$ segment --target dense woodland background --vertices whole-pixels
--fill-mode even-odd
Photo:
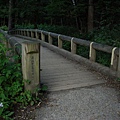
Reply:
[[[120,47],[120,35],[119,37],[120,31],[120,1],[118,0],[0,0],[0,26],[8,26],[10,30],[11,29],[18,28],[36,28],[63,34],[82,38],[107,44]]]

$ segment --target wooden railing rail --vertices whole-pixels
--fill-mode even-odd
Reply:
[[[62,48],[63,41],[67,41],[71,42],[71,51],[74,55],[75,53],[76,55],[77,45],[86,46],[90,48],[89,53],[89,58],[90,60],[95,62],[96,60],[96,51],[100,51],[105,52],[111,54],[111,63],[110,68],[116,71],[117,71],[117,76],[120,77],[120,48],[110,46],[97,43],[86,40],[81,39],[72,37],[59,34],[54,33],[41,30],[33,29],[18,29],[14,31],[12,31],[12,34],[16,34],[24,36],[26,36],[42,40],[43,41],[45,41],[47,36],[48,40],[48,42],[51,44],[53,44],[53,38],[57,38],[58,42],[58,47],[61,48]]]
[[[30,84],[29,85],[26,81],[25,84],[25,86],[24,84],[26,90],[30,90],[33,93],[35,93],[36,87],[38,87],[40,84],[40,42],[36,40],[32,41],[28,40],[21,40],[20,38],[16,39],[16,37],[9,35],[2,30],[0,30],[0,34],[1,33],[5,36],[7,45],[5,45],[9,48],[13,48],[17,54],[22,55],[22,60],[21,58],[22,66],[23,79],[29,81]],[[16,31],[16,34],[22,34],[27,35],[26,32],[27,31]],[[20,47],[15,47],[18,46]]]

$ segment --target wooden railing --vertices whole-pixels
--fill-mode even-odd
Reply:
[[[67,41],[71,42],[71,53],[76,54],[77,46],[77,45],[86,46],[90,48],[89,51],[89,60],[95,62],[96,60],[96,51],[100,51],[111,54],[111,62],[110,69],[111,69],[117,72],[117,77],[120,77],[120,48],[110,46],[106,45],[100,44],[86,40],[81,39],[72,37],[59,34],[54,33],[41,30],[29,29],[18,29],[14,31],[12,31],[12,34],[20,35],[29,37],[38,39],[44,41],[46,41],[46,37],[48,39],[48,43],[51,44],[53,44],[53,38],[56,38],[58,43],[57,47],[62,48],[63,44],[63,41]]]
[[[26,90],[30,90],[33,93],[35,93],[36,87],[38,87],[40,84],[40,42],[36,40],[37,41],[23,40],[21,41],[20,39],[16,39],[16,37],[9,35],[2,30],[0,30],[0,34],[1,33],[5,36],[6,40],[6,47],[9,48],[13,48],[16,53],[17,54],[21,56],[22,55],[21,61],[22,63],[22,68],[23,78],[26,82],[25,81],[25,85],[24,85]],[[29,85],[28,83],[29,80]]]

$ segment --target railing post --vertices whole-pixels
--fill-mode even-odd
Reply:
[[[96,60],[96,51],[93,47],[94,42],[91,42],[90,45],[89,58],[90,60],[95,62]]]
[[[76,54],[76,47],[77,47],[73,40],[75,38],[72,38],[71,41],[71,53]]]
[[[45,36],[41,30],[41,40],[44,41],[45,41]]]
[[[29,30],[27,30],[27,36],[30,37]]]
[[[34,34],[32,30],[31,31],[31,37],[34,38]]]
[[[117,73],[117,77],[120,78],[120,49],[119,47],[119,51],[118,64],[118,68]]]
[[[22,30],[20,30],[20,34],[23,35],[22,32]]]
[[[16,36],[18,34],[18,30],[16,30]]]
[[[26,36],[26,31],[24,29],[23,33],[24,31],[24,36]]]
[[[17,31],[16,34],[18,35],[19,34],[19,30],[15,30]]]
[[[52,40],[53,42],[52,38],[50,34],[50,33],[49,31],[48,38],[49,44],[52,44]]]
[[[114,47],[112,51],[111,60],[111,67],[110,65],[111,69],[112,69],[117,71],[118,67],[118,57],[115,53],[115,51],[117,48],[118,47]]]
[[[36,34],[36,39],[39,39],[39,34],[36,28],[35,36]]]
[[[62,48],[62,40],[60,39],[60,35],[58,35],[58,47],[61,48]]]
[[[22,43],[22,65],[23,79],[27,81],[26,83],[25,81],[25,90],[31,90],[29,91],[34,92],[34,90],[39,84],[40,86],[40,44],[38,43]]]
[[[21,35],[21,31],[19,29],[19,35]]]

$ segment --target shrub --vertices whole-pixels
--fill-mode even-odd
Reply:
[[[5,30],[3,31],[8,31],[8,27],[5,25],[6,26],[1,26],[0,29]]]
[[[13,57],[6,56],[7,51],[8,52],[12,52],[12,50],[11,49],[7,49],[4,44],[0,43],[0,117],[4,118],[6,120],[13,120],[12,118],[14,114],[14,106],[18,105],[19,104],[21,106],[27,106],[28,104],[32,105],[36,103],[38,101],[40,101],[41,100],[37,97],[39,96],[33,96],[30,91],[25,91],[24,88],[24,82],[22,77],[21,64],[19,63],[14,62],[10,62],[11,57],[15,61],[20,58],[19,57],[18,55],[11,56]],[[43,86],[42,90],[46,90],[44,86]],[[38,89],[37,90],[38,92]]]

